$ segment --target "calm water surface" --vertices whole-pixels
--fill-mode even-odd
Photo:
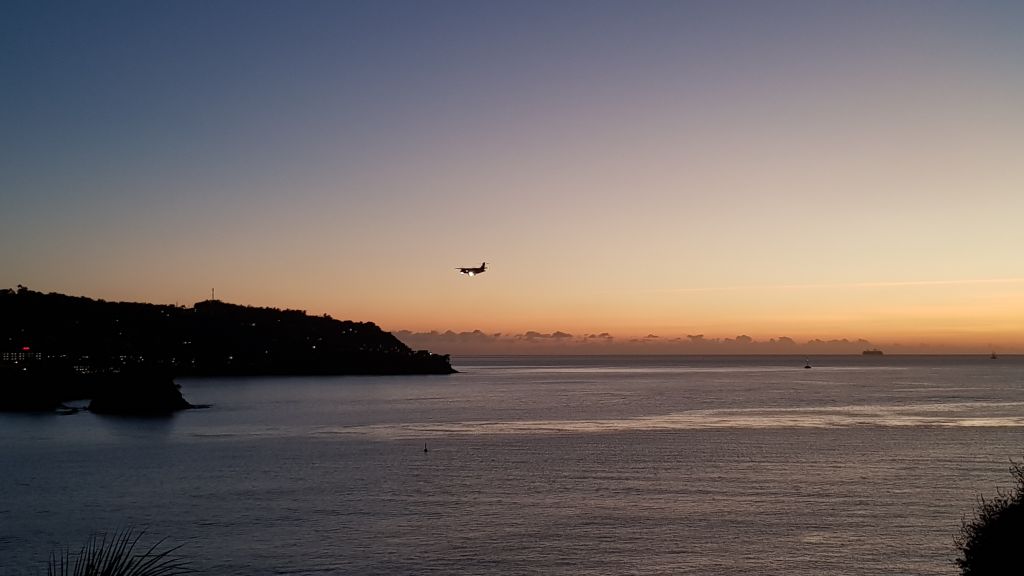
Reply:
[[[0,576],[45,573],[44,562],[53,546],[81,543],[91,532],[134,525],[177,546],[202,575],[318,574],[775,574],[798,575],[956,574],[952,536],[979,496],[1010,485],[1009,458],[1024,459],[1024,358],[812,357],[813,369],[803,370],[804,357],[505,357],[456,359],[459,375],[430,377],[198,379],[180,380],[187,400],[213,405],[166,419],[146,420],[79,415],[0,415]]]

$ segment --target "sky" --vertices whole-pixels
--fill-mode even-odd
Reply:
[[[89,1],[7,0],[0,10],[0,285],[114,300],[189,305],[211,297],[239,304],[296,309],[377,324],[413,345],[444,353],[594,352],[855,352],[870,346],[905,352],[1024,353],[1024,34],[1024,4],[1019,2],[899,1],[442,1]],[[454,270],[485,261],[489,271],[472,279]]]

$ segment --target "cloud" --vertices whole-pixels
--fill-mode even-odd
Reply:
[[[615,338],[607,333],[577,337],[565,331],[543,332],[535,330],[512,334],[499,332],[489,333],[479,330],[457,332],[449,330],[443,332],[435,330],[423,332],[399,330],[392,333],[412,349],[425,349],[436,353],[455,354],[542,354],[556,351],[563,346],[584,346],[587,341],[610,342]]]
[[[571,334],[559,331],[552,333],[542,333],[535,331],[529,331],[519,336],[520,339],[533,340],[539,339],[543,340],[550,339],[559,340],[570,339],[574,336]]]
[[[479,329],[470,331],[442,331],[414,332],[406,330],[395,331],[394,335],[414,349],[424,349],[438,353],[460,355],[518,354],[676,354],[680,355],[695,354],[859,354],[862,350],[875,347],[904,352],[917,350],[906,346],[877,344],[863,338],[817,339],[799,342],[788,336],[779,336],[760,341],[744,333],[730,338],[710,338],[702,334],[668,337],[650,333],[643,337],[620,339],[608,332],[588,333],[577,336],[565,331],[546,332],[538,330],[530,330],[519,333],[485,332]]]
[[[450,330],[443,332],[434,331],[426,332],[413,332],[406,330],[400,330],[393,333],[396,337],[405,342],[423,340],[435,342],[493,342],[501,339],[501,333],[486,334],[480,330],[456,332]]]

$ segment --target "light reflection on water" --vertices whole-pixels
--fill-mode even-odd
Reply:
[[[864,405],[790,408],[699,410],[633,418],[592,420],[486,421],[435,423],[412,423],[322,428],[316,431],[322,434],[363,434],[383,439],[405,439],[452,435],[578,433],[611,433],[616,432],[726,428],[749,429],[778,428],[832,428],[862,426],[887,427],[1024,427],[1024,402],[978,402],[974,403],[921,404],[896,406]],[[1012,410],[1014,415],[994,416],[989,414]]]

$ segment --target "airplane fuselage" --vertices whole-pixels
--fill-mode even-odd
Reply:
[[[471,276],[471,277],[476,275],[481,274],[486,271],[486,262],[483,262],[480,267],[470,267],[458,268],[460,274]]]

